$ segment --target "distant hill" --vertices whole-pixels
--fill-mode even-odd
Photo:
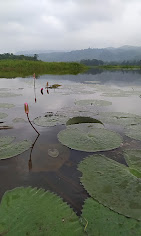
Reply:
[[[124,61],[141,60],[141,47],[139,47],[124,45],[126,46],[124,46],[117,48],[110,47],[106,48],[91,48],[79,50],[76,50],[68,52],[60,52],[56,51],[52,52],[46,52],[42,53],[35,51],[32,53],[37,53],[38,55],[38,59],[43,61],[54,62],[65,62],[74,61],[79,62],[84,59],[91,59],[89,60],[95,59],[110,62],[115,61],[119,62]],[[31,55],[30,53],[26,53],[26,55]]]

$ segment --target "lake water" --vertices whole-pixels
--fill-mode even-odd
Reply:
[[[1,175],[0,182],[0,197],[2,197],[5,191],[18,186],[33,186],[40,187],[53,192],[60,196],[72,206],[78,215],[80,213],[84,199],[88,196],[87,192],[83,189],[79,179],[81,174],[77,169],[78,163],[91,153],[73,150],[62,145],[57,138],[57,134],[63,129],[65,129],[65,125],[58,125],[51,127],[47,127],[35,126],[40,134],[39,138],[28,122],[14,122],[14,118],[21,118],[27,121],[26,115],[24,111],[24,103],[27,102],[29,106],[29,116],[32,122],[34,118],[51,112],[55,114],[57,113],[67,115],[71,117],[76,116],[88,116],[95,117],[101,112],[123,112],[141,115],[141,71],[109,71],[91,70],[84,74],[74,75],[44,75],[34,79],[33,77],[8,79],[4,78],[0,78],[0,93],[10,93],[21,94],[20,96],[10,97],[0,97],[0,103],[13,103],[15,107],[8,109],[0,107],[0,111],[9,114],[5,119],[0,119],[1,125],[11,125],[14,129],[0,130],[0,137],[5,136],[14,136],[19,140],[28,139],[32,140],[33,148],[15,157],[5,160],[0,160],[0,171]],[[76,105],[74,101],[82,100],[88,99],[105,100],[113,103],[109,106],[99,106],[93,105],[85,107]],[[124,144],[129,146],[139,147],[141,143],[139,141],[131,140],[124,135],[122,127],[113,125],[107,125],[107,127],[120,133],[124,138]],[[121,152],[121,147],[115,150],[104,152],[111,158],[126,165],[126,163]],[[59,149],[59,156],[54,158],[49,155],[49,150]],[[47,81],[49,85],[56,84],[62,85],[56,89],[49,89],[48,91],[45,89]],[[116,96],[117,93],[121,93],[123,95]],[[43,94],[41,94],[41,88],[43,88]]]

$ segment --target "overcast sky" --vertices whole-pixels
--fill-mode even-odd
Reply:
[[[93,48],[114,47],[118,47],[125,45],[141,46],[141,0],[0,0],[0,53],[9,52],[15,52],[23,50],[52,50],[71,50],[82,49],[90,47]]]

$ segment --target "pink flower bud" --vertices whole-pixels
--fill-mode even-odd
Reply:
[[[25,113],[28,114],[29,112],[29,108],[27,103],[24,104]]]

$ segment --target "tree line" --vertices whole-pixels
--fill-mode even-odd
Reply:
[[[125,61],[125,60],[121,62],[118,61],[117,63],[116,61],[106,62],[101,60],[93,59],[92,60],[88,59],[84,59],[80,61],[80,63],[85,65],[88,66],[107,66],[111,65],[112,66],[118,66],[116,65],[121,66],[141,66],[141,60],[134,60],[128,61],[130,60]]]
[[[22,60],[37,61],[38,59],[38,55],[36,54],[33,55],[35,56],[31,56],[19,55],[15,55],[12,53],[3,53],[5,54],[0,54],[0,60],[10,59],[11,60]]]

